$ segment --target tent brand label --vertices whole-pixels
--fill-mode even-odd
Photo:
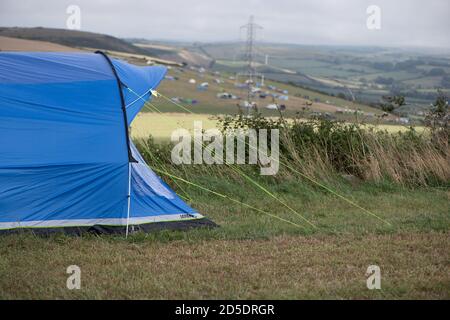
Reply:
[[[195,216],[191,214],[184,214],[180,215],[180,218],[184,219],[188,219],[195,218]]]

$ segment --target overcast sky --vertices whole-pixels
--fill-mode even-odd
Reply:
[[[81,30],[97,32],[123,37],[193,41],[234,41],[240,38],[239,27],[247,22],[249,15],[254,15],[257,23],[264,27],[259,37],[261,41],[306,44],[404,46],[450,47],[450,0],[282,0],[140,0],[40,0],[0,0],[0,25],[32,27],[39,26],[59,28],[66,28],[67,13],[66,8],[71,4],[80,6],[81,12]],[[381,10],[381,30],[368,30],[366,25],[367,15],[366,10],[369,5],[378,5]]]

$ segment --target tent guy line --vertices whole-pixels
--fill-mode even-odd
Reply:
[[[225,163],[225,164],[240,175],[242,176],[267,194],[268,194],[274,199],[288,209],[293,213],[309,224],[313,228],[317,229],[317,226],[310,221],[291,207],[268,190],[252,179],[252,178],[245,174],[238,168],[234,165],[232,165]],[[193,114],[193,112],[189,110],[180,104],[178,104],[155,90],[152,90],[152,95],[156,97],[161,97],[170,102],[188,111]],[[203,149],[205,147],[204,143],[202,142]],[[133,94],[137,95],[136,93]]]
[[[217,196],[228,199],[234,202],[249,208],[261,213],[263,213],[269,216],[284,222],[288,223],[304,230],[306,230],[304,226],[299,225],[293,222],[262,210],[248,204],[232,198],[228,196],[207,188],[198,184],[192,182],[164,171],[160,170],[156,168],[151,169],[159,173],[167,176],[181,181],[185,183],[196,187],[200,189],[208,192]]]
[[[365,213],[375,218],[391,227],[393,226],[391,223],[365,208],[359,205],[353,201],[335,191],[321,183],[316,181],[312,178],[304,174],[279,160],[275,159],[281,165],[289,169],[305,178],[311,182],[315,184],[341,199],[353,206],[361,210]],[[192,114],[195,114],[186,108],[166,97],[159,92],[157,92],[157,97],[161,97],[177,106],[182,108]],[[279,201],[277,198],[266,189],[262,187],[256,182],[248,176],[245,176],[246,179],[250,181],[261,189]],[[249,143],[245,141],[246,145],[253,147]],[[288,207],[292,211],[296,212],[296,211]],[[300,215],[304,220],[304,217]],[[315,225],[312,226],[316,227]]]

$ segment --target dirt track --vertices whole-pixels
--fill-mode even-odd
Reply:
[[[0,51],[28,51],[51,52],[81,52],[81,50],[74,48],[53,43],[42,41],[29,40],[14,38],[0,36]]]

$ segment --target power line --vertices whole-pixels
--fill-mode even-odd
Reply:
[[[246,29],[245,53],[245,57],[246,65],[245,72],[237,74],[237,78],[241,75],[247,77],[247,102],[251,105],[252,85],[259,74],[257,73],[254,61],[255,57],[255,43],[257,30],[263,29],[262,27],[254,22],[254,16],[252,15],[249,19],[248,23],[242,26],[241,26],[240,30]],[[251,106],[247,106],[247,112],[249,113]]]

